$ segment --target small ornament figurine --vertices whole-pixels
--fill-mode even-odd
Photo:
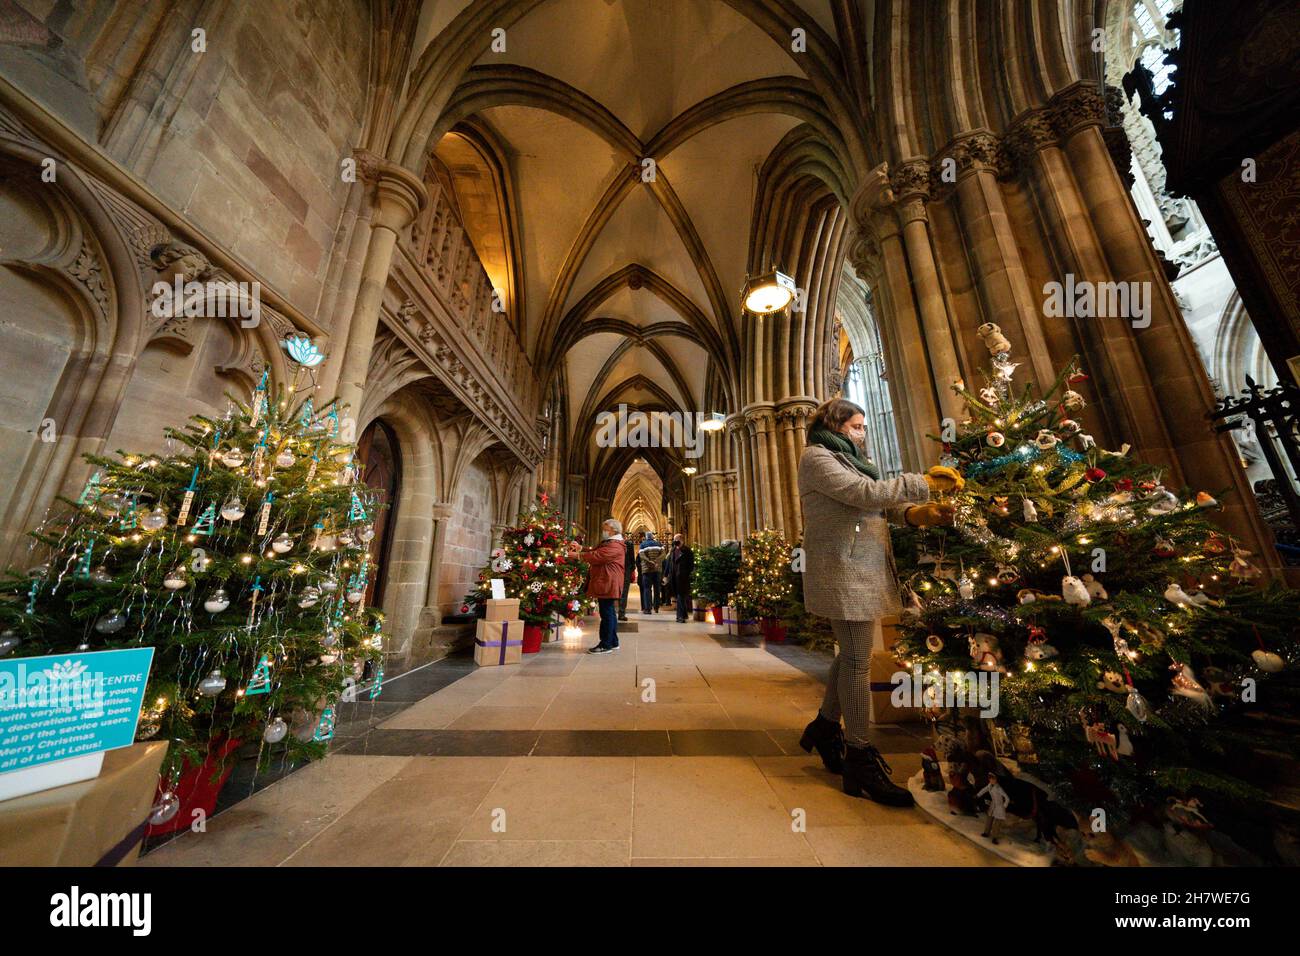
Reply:
[[[1077,606],[1086,607],[1091,603],[1091,597],[1087,589],[1079,578],[1071,575],[1065,575],[1062,580],[1062,596],[1066,603]]]
[[[1057,649],[1046,642],[1046,632],[1042,627],[1034,625],[1029,628],[1029,639],[1024,654],[1026,660],[1034,661],[1050,659],[1058,654]]]
[[[988,796],[989,804],[987,809],[986,822],[982,835],[990,838],[992,843],[997,844],[999,831],[1006,818],[1006,811],[1010,801],[1008,794],[1000,785],[995,775],[988,773],[986,786],[977,793],[978,797]]]
[[[1194,701],[1208,711],[1213,710],[1213,704],[1209,695],[1205,689],[1198,681],[1195,674],[1190,665],[1173,662],[1169,669],[1175,673],[1172,679],[1172,690],[1175,695],[1186,697]]]
[[[1011,344],[997,324],[987,322],[980,325],[977,329],[977,333],[992,356],[996,356],[1000,354],[1010,352]]]
[[[1172,582],[1164,592],[1165,599],[1180,607],[1187,608],[1193,608],[1220,604],[1203,592],[1198,591],[1193,594],[1189,594],[1176,582]]]
[[[1022,724],[1013,724],[1011,728],[1011,739],[1017,762],[1021,764],[1038,764],[1038,757],[1028,727]]]
[[[1103,601],[1108,599],[1108,594],[1101,582],[1096,579],[1091,573],[1086,573],[1081,576],[1082,582],[1086,588],[1091,599],[1098,601]]]
[[[1058,443],[1059,439],[1051,430],[1041,428],[1034,440],[1034,444],[1041,450],[1048,451]]]
[[[1260,576],[1262,571],[1246,559],[1253,553],[1239,547],[1233,546],[1233,560],[1229,568],[1229,575],[1240,582],[1244,582]]]
[[[1166,558],[1173,557],[1176,553],[1176,549],[1174,545],[1168,538],[1158,535],[1153,548],[1153,552],[1157,557]]]
[[[985,671],[992,671],[1003,672],[1004,670],[998,639],[995,635],[981,632],[973,635],[969,638],[970,656],[977,669]]]
[[[1282,670],[1284,666],[1284,661],[1280,655],[1261,648],[1252,652],[1252,660],[1259,669],[1268,673],[1276,673]]]
[[[947,793],[950,814],[974,816],[976,812],[976,795],[969,778],[969,773],[964,759],[955,759],[950,755],[948,781],[951,786]]]
[[[937,634],[929,634],[926,639],[926,648],[932,653],[937,653],[943,650],[944,643],[941,637]]]
[[[1114,671],[1105,671],[1101,676],[1101,680],[1097,682],[1097,688],[1103,690],[1115,693],[1126,693],[1128,688],[1121,674]]]
[[[1196,494],[1195,499],[1195,503],[1198,508],[1203,508],[1214,507],[1218,505],[1217,500],[1207,492],[1201,491]]]
[[[1077,410],[1083,408],[1086,403],[1082,395],[1071,389],[1067,389],[1062,396],[1061,403],[1065,408],[1072,410]]]
[[[1007,564],[998,564],[996,572],[996,578],[999,583],[1003,585],[1011,584],[1019,579],[1019,572],[1014,566]]]
[[[1117,753],[1121,756],[1132,756],[1134,752],[1133,746],[1128,734],[1126,726],[1120,721],[1117,728],[1117,735],[1118,739],[1117,748]]]
[[[1003,447],[1005,443],[1005,436],[1000,432],[995,430],[988,433],[986,439],[987,443],[990,447],[997,448]]]
[[[923,790],[937,792],[945,792],[946,790],[940,763],[932,746],[923,751],[921,760],[923,775]]]
[[[968,575],[962,574],[957,583],[958,592],[961,598],[965,600],[971,600],[974,595],[974,585]]]
[[[1039,520],[1036,506],[1031,498],[1025,497],[1023,500],[1023,519],[1027,522],[1036,522]]]

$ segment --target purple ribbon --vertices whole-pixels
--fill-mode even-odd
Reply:
[[[475,637],[475,644],[480,647],[496,647],[500,646],[501,650],[499,663],[503,665],[506,661],[506,648],[509,646],[522,646],[522,639],[514,641],[508,640],[508,622],[502,622],[501,641],[485,641]]]

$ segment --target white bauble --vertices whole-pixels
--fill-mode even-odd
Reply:
[[[144,530],[152,532],[160,530],[166,527],[168,520],[166,511],[160,507],[156,507],[141,519],[141,524]]]
[[[213,592],[204,602],[204,609],[210,613],[219,613],[225,610],[229,607],[230,601],[226,591],[222,587]]]
[[[294,544],[293,540],[285,531],[275,538],[271,544],[272,551],[278,554],[283,554],[293,549]]]
[[[182,568],[178,567],[169,572],[163,581],[164,587],[170,590],[179,590],[184,588],[189,583]]]
[[[232,497],[222,506],[221,513],[222,518],[228,521],[235,522],[241,520],[245,513],[244,506],[238,497]]]
[[[280,452],[275,458],[275,465],[280,468],[287,468],[292,466],[295,460],[292,453],[286,449]]]
[[[244,463],[245,457],[241,449],[237,448],[232,448],[223,454],[221,459],[224,464],[232,468],[238,468]]]
[[[94,626],[97,632],[103,634],[112,634],[122,630],[126,623],[126,618],[119,609],[103,616],[97,620]]]

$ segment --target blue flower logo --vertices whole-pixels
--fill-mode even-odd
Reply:
[[[320,364],[326,356],[307,336],[292,336],[284,340],[284,346],[290,358],[299,364],[308,367],[314,367]]]

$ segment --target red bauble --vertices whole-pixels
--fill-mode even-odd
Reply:
[[[1087,374],[1081,371],[1078,371],[1067,379],[1068,383],[1072,385],[1081,383],[1088,380]]]
[[[1087,469],[1084,476],[1087,481],[1095,483],[1103,480],[1106,476],[1106,471],[1094,466]]]
[[[460,613],[464,614],[469,612],[469,608],[467,604],[462,604],[460,609]]]
[[[1133,486],[1133,482],[1131,478],[1123,478],[1116,481],[1115,484],[1116,489],[1122,491],[1127,491],[1131,490]]]

